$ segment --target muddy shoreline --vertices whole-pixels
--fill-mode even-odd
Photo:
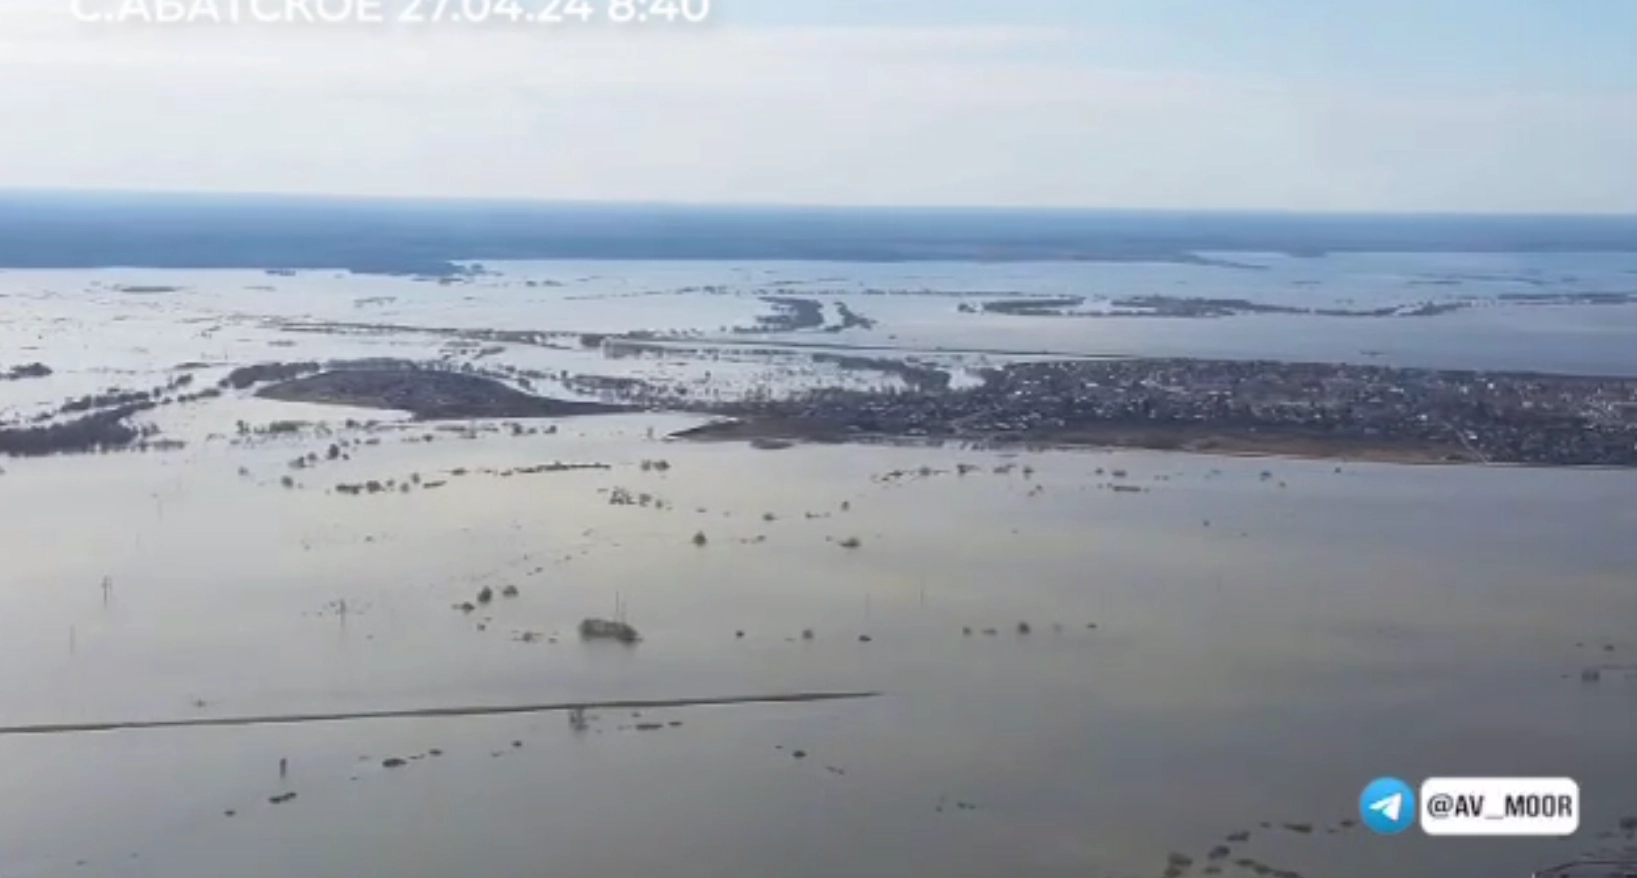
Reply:
[[[1212,426],[1174,425],[1091,425],[1021,434],[966,435],[933,437],[859,431],[843,423],[769,417],[720,421],[670,434],[670,438],[684,441],[762,443],[768,447],[781,442],[805,442],[823,444],[921,444],[953,441],[994,448],[1122,448],[1226,456],[1326,459],[1402,464],[1472,464],[1485,462],[1458,444],[1373,441],[1352,437],[1325,435],[1294,430],[1254,430]]]

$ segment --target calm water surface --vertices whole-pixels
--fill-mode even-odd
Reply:
[[[5,462],[0,479],[0,724],[199,717],[636,697],[703,697],[808,689],[879,689],[869,702],[600,714],[579,736],[557,715],[0,738],[0,876],[726,876],[1160,876],[1172,851],[1199,859],[1231,831],[1253,831],[1231,855],[1308,876],[1508,876],[1631,839],[1597,837],[1637,809],[1637,763],[1629,757],[1636,680],[1618,672],[1582,685],[1582,667],[1636,662],[1637,480],[1633,473],[1387,466],[1090,452],[1013,455],[948,448],[801,448],[779,452],[651,441],[685,421],[649,416],[565,423],[560,435],[405,442],[425,429],[384,427],[350,459],[293,471],[288,462],[333,440],[312,434],[243,447],[228,442],[237,421],[395,419],[389,415],[231,399],[155,414],[184,452]],[[58,370],[49,380],[0,383],[0,408],[24,416],[82,393],[163,385],[185,361],[203,385],[244,361],[392,356],[478,362],[476,347],[429,333],[314,334],[285,331],[283,320],[590,332],[645,328],[715,337],[764,313],[769,291],[844,303],[882,322],[874,329],[784,339],[890,347],[1352,360],[1472,368],[1637,373],[1637,307],[1481,307],[1432,319],[1085,320],[964,315],[955,294],[1176,295],[1351,306],[1525,293],[1632,291],[1633,255],[1367,254],[1311,259],[1238,255],[1251,268],[1104,264],[514,263],[468,286],[341,274],[147,270],[0,272],[0,365],[40,360]],[[1381,774],[1574,775],[1587,806],[1580,837],[1566,841],[1379,839],[1341,828],[1363,783]],[[740,358],[613,360],[575,346],[507,346],[481,364],[692,381],[700,392],[843,378],[798,363]],[[581,645],[573,626],[620,603],[647,638],[633,650]],[[335,484],[413,475],[446,487],[356,498],[329,491]],[[501,478],[492,472],[553,461],[607,463],[612,469]],[[451,606],[509,583],[522,594],[467,617]],[[653,495],[664,509],[609,505],[614,487]],[[171,293],[122,292],[127,285],[176,285]],[[421,756],[398,770],[381,759]]]
[[[864,703],[603,714],[580,736],[558,715],[0,738],[0,875],[294,876],[537,875],[1159,876],[1172,850],[1198,858],[1235,829],[1254,833],[1234,854],[1313,876],[1514,876],[1606,843],[1595,836],[1637,808],[1630,730],[1637,681],[1579,682],[1581,666],[1635,660],[1637,482],[1629,473],[1386,466],[1091,452],[1009,455],[947,448],[801,448],[780,452],[647,441],[677,422],[650,416],[566,423],[561,435],[406,443],[393,431],[347,460],[293,472],[285,462],[330,440],[307,436],[244,449],[202,442],[179,454],[7,462],[0,489],[0,722],[18,723],[857,688],[885,693]],[[1353,813],[1363,783],[1384,774],[1567,774],[1581,779],[1588,809],[1576,840],[1455,842],[1325,831]],[[634,650],[587,647],[571,635],[580,617],[611,612],[618,598],[647,638]],[[449,478],[445,488],[358,498],[325,492],[336,482]],[[505,477],[481,472],[556,460],[610,463],[612,470]],[[485,583],[523,591],[469,617],[450,609]],[[618,486],[660,497],[667,509],[609,505],[605,492]],[[620,727],[651,720],[684,724],[646,733]],[[1109,491],[1115,468],[1143,493]],[[444,753],[385,770],[381,758]],[[570,636],[529,644],[513,639],[523,631]],[[1309,836],[1259,826],[1311,822]],[[647,458],[667,458],[669,472],[642,471]]]

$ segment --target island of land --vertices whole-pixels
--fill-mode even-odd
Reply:
[[[342,368],[272,384],[258,391],[258,395],[268,399],[406,411],[419,420],[445,420],[491,418],[544,418],[602,414],[629,411],[627,407],[597,402],[585,402],[553,399],[522,392],[486,376],[423,368]]]

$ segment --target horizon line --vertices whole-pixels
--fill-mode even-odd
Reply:
[[[561,199],[513,196],[352,193],[307,191],[297,192],[124,188],[16,187],[0,186],[0,199],[16,196],[84,198],[95,197],[158,198],[220,200],[270,200],[413,205],[612,208],[645,209],[832,211],[866,212],[1091,214],[1350,217],[1445,219],[1558,219],[1637,220],[1637,211],[1488,211],[1402,208],[1391,209],[1239,207],[1077,206],[1005,204],[874,204],[750,201],[722,201],[598,199]]]

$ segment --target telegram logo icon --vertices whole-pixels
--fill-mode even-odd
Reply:
[[[1414,824],[1417,812],[1414,791],[1404,782],[1396,778],[1384,777],[1372,781],[1362,792],[1359,805],[1361,820],[1369,829],[1380,835],[1395,835],[1401,833]]]

